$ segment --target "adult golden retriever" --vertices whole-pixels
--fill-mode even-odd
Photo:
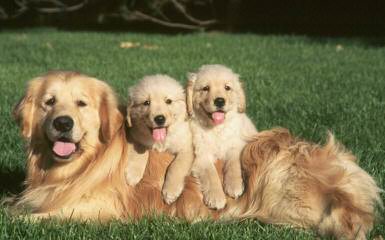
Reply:
[[[63,214],[68,216],[73,208],[81,209],[81,215],[95,214],[94,209],[109,207],[108,211],[118,214],[115,206],[105,205],[106,202],[115,202],[114,198],[110,196],[109,191],[114,191],[115,189],[103,189],[93,193],[92,205],[88,203],[88,198],[84,196],[84,189],[90,189],[95,184],[101,187],[105,182],[104,178],[110,174],[111,169],[106,169],[113,166],[101,165],[102,155],[108,156],[108,160],[103,163],[113,163],[119,160],[122,153],[118,152],[111,155],[114,148],[107,147],[113,137],[121,126],[123,118],[117,107],[117,102],[113,92],[109,86],[103,82],[96,79],[73,72],[51,72],[30,81],[25,95],[16,106],[13,114],[20,125],[23,137],[27,140],[28,154],[27,167],[26,188],[18,204],[25,204],[35,212],[55,212],[58,208],[63,208]],[[101,211],[100,215],[102,218],[105,211]],[[116,190],[120,190],[118,184]]]
[[[255,135],[253,140],[244,148],[242,159],[246,187],[245,192],[238,200],[228,199],[227,207],[221,211],[212,211],[204,206],[199,188],[194,178],[188,177],[184,191],[174,204],[167,205],[162,201],[161,192],[165,172],[172,159],[168,154],[151,154],[142,181],[134,187],[128,186],[125,182],[124,170],[126,166],[128,153],[136,150],[126,135],[123,115],[118,109],[117,101],[110,87],[98,80],[81,74],[70,72],[52,72],[31,81],[24,97],[16,107],[14,113],[21,127],[28,149],[26,189],[21,195],[16,206],[28,206],[35,217],[50,217],[102,220],[139,218],[144,215],[157,214],[161,213],[193,220],[209,217],[214,218],[235,219],[254,218],[268,223],[283,224],[314,229],[323,234],[331,234],[337,237],[351,239],[355,238],[364,239],[367,232],[371,229],[374,219],[374,206],[380,202],[379,189],[371,177],[354,163],[354,156],[342,148],[331,137],[325,147],[298,140],[282,129],[261,132]],[[63,115],[72,118],[71,128],[67,126],[63,129],[53,129],[55,120]]]

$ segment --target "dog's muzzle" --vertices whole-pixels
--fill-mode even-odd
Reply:
[[[225,102],[226,103],[224,98],[220,97],[216,98],[215,97],[214,104],[217,108],[221,109],[225,106]]]
[[[74,125],[74,122],[72,118],[68,116],[58,116],[60,117],[56,117],[53,122],[53,125],[56,130],[63,133],[71,131]]]

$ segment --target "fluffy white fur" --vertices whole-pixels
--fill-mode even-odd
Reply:
[[[165,151],[170,153],[176,157],[168,169],[162,191],[164,200],[169,204],[175,201],[181,193],[184,187],[185,176],[189,175],[193,159],[192,144],[192,137],[187,116],[184,90],[178,82],[170,77],[165,75],[145,76],[139,83],[130,89],[128,112],[127,118],[130,126],[129,134],[135,142],[140,144],[148,150],[154,149],[161,152]],[[142,179],[147,162],[148,154],[130,156],[126,172],[126,177],[129,184],[134,185]],[[153,130],[159,127],[153,118],[160,115],[164,116],[166,121],[164,126],[167,130],[167,135],[163,141],[154,141],[151,134]]]
[[[226,198],[222,188],[222,183],[215,169],[214,162],[219,159],[224,161],[224,190],[230,197],[237,198],[243,193],[244,188],[241,171],[240,160],[240,154],[247,142],[248,138],[256,133],[256,129],[245,113],[245,96],[237,74],[233,73],[231,69],[221,65],[205,65],[201,67],[197,73],[190,74],[188,86],[188,99],[189,111],[192,116],[191,125],[191,129],[193,133],[193,142],[195,155],[195,159],[193,167],[193,174],[199,178],[205,202],[209,208],[222,209],[226,203]],[[222,124],[216,125],[210,115],[219,110],[225,114],[225,119]],[[218,108],[214,103],[217,98],[224,98],[225,104],[222,108]]]

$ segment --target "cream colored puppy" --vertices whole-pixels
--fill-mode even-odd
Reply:
[[[185,177],[190,174],[190,170],[193,160],[192,137],[187,116],[185,96],[184,90],[178,82],[170,77],[165,75],[145,76],[139,83],[131,88],[129,92],[129,103],[127,117],[129,125],[129,135],[133,140],[147,150],[166,151],[176,156],[169,167],[166,175],[162,191],[163,197],[166,203],[170,204],[176,200],[183,190]],[[141,154],[137,151],[134,156],[130,156],[126,172],[126,180],[130,185],[134,185],[139,182],[143,175],[147,163],[148,155],[148,151],[145,151]]]
[[[224,190],[230,197],[237,198],[243,193],[244,187],[242,177],[240,159],[240,154],[246,143],[247,139],[256,133],[256,129],[245,113],[245,96],[237,74],[227,67],[220,65],[205,65],[200,68],[198,72],[190,74],[187,90],[187,96],[188,112],[192,115],[191,126],[193,137],[193,143],[195,154],[195,159],[192,170],[193,175],[199,178],[205,204],[210,208],[221,209],[225,207],[226,200],[221,181],[214,166],[214,162],[219,159],[224,161]]]

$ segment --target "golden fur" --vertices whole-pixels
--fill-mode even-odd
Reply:
[[[265,222],[277,224],[289,224],[295,226],[314,229],[322,235],[332,235],[338,238],[355,239],[365,239],[365,235],[372,227],[376,205],[382,206],[379,194],[381,190],[376,185],[372,177],[363,170],[356,164],[354,155],[344,149],[340,144],[335,142],[333,135],[329,134],[329,139],[325,146],[310,143],[296,139],[285,129],[272,129],[274,130],[260,132],[254,138],[244,149],[242,159],[243,169],[247,180],[248,190],[241,200],[243,209],[232,208],[228,211],[238,217],[248,218],[253,217]]]
[[[175,201],[182,192],[186,176],[190,175],[190,170],[194,157],[192,143],[192,138],[186,110],[185,94],[183,88],[177,81],[166,75],[153,75],[144,77],[139,83],[130,88],[129,101],[127,113],[128,122],[130,126],[129,131],[129,135],[140,148],[144,148],[146,152],[149,150],[154,149],[161,152],[165,151],[176,157],[168,168],[162,191],[163,199],[169,204]],[[131,185],[135,185],[142,177],[147,164],[148,154],[137,151],[128,157],[129,158],[126,170],[126,174],[127,182]],[[152,132],[160,129],[164,131],[166,136],[162,141],[153,140]],[[164,116],[164,123],[158,124],[155,119],[160,116]]]
[[[189,111],[192,116],[191,121],[191,129],[193,136],[193,142],[195,158],[192,170],[193,175],[198,177],[200,181],[200,186],[204,196],[204,201],[210,208],[221,209],[225,207],[226,201],[225,191],[230,197],[237,198],[243,193],[244,188],[241,169],[240,158],[240,154],[247,142],[248,138],[257,132],[253,124],[244,112],[246,107],[245,99],[245,95],[238,77],[231,69],[221,65],[205,65],[200,68],[198,72],[190,74],[187,90],[187,102]],[[217,159],[224,161],[224,172],[223,187],[215,168],[214,164]],[[219,123],[215,123],[215,113],[221,116],[222,121]],[[216,103],[218,99],[222,99],[223,105]]]
[[[124,173],[129,153],[135,150],[123,126],[123,114],[119,113],[117,103],[112,91],[107,85],[93,78],[69,72],[54,72],[40,77],[29,84],[26,95],[15,110],[15,115],[21,126],[23,135],[27,140],[28,151],[26,189],[21,195],[16,206],[29,206],[35,218],[54,216],[61,218],[67,218],[102,220],[118,219],[125,220],[138,218],[144,215],[159,214],[166,214],[194,221],[203,218],[243,219],[252,218],[268,223],[281,224],[314,229],[321,234],[331,234],[339,238],[355,239],[364,239],[366,234],[371,228],[375,217],[374,212],[375,205],[380,203],[379,189],[371,177],[354,162],[354,156],[345,150],[331,137],[325,147],[296,139],[286,129],[276,129],[257,133],[245,148],[241,157],[246,186],[245,193],[238,199],[228,199],[227,207],[220,211],[209,210],[202,202],[202,196],[195,178],[188,176],[183,194],[171,205],[166,205],[161,199],[161,190],[165,173],[172,159],[169,154],[151,152],[146,170],[142,180],[134,188],[126,185]],[[98,128],[84,130],[92,134],[100,133],[95,141],[95,147],[85,149],[85,155],[77,155],[69,162],[54,162],[41,134],[45,131],[42,122],[44,118],[39,105],[42,96],[50,86],[63,81],[85,94],[92,96],[91,105],[97,112],[101,122]],[[83,126],[90,123],[79,117],[79,123]],[[75,105],[69,105],[65,108],[71,113]]]
[[[48,212],[59,207],[65,208],[74,205],[78,208],[88,209],[81,214],[86,216],[88,211],[94,211],[87,207],[87,198],[82,202],[77,201],[77,196],[82,195],[84,189],[95,183],[103,184],[103,176],[108,176],[110,169],[99,169],[102,154],[110,152],[112,148],[106,150],[106,146],[122,125],[123,118],[118,110],[116,98],[110,87],[102,81],[74,72],[51,72],[30,81],[26,93],[14,110],[15,119],[20,123],[23,137],[27,139],[28,153],[27,166],[26,189],[17,205],[26,205],[35,212]],[[53,154],[51,145],[58,133],[52,128],[52,120],[57,116],[70,115],[74,120],[74,127],[70,138],[79,145],[78,151],[68,160],[59,159]],[[107,190],[101,198],[109,198],[109,202],[114,200],[108,197]],[[85,102],[87,106],[77,106],[79,101]],[[53,106],[48,104],[50,99],[55,99]],[[120,158],[121,153],[116,153],[117,158]],[[116,160],[111,157],[110,162]]]

